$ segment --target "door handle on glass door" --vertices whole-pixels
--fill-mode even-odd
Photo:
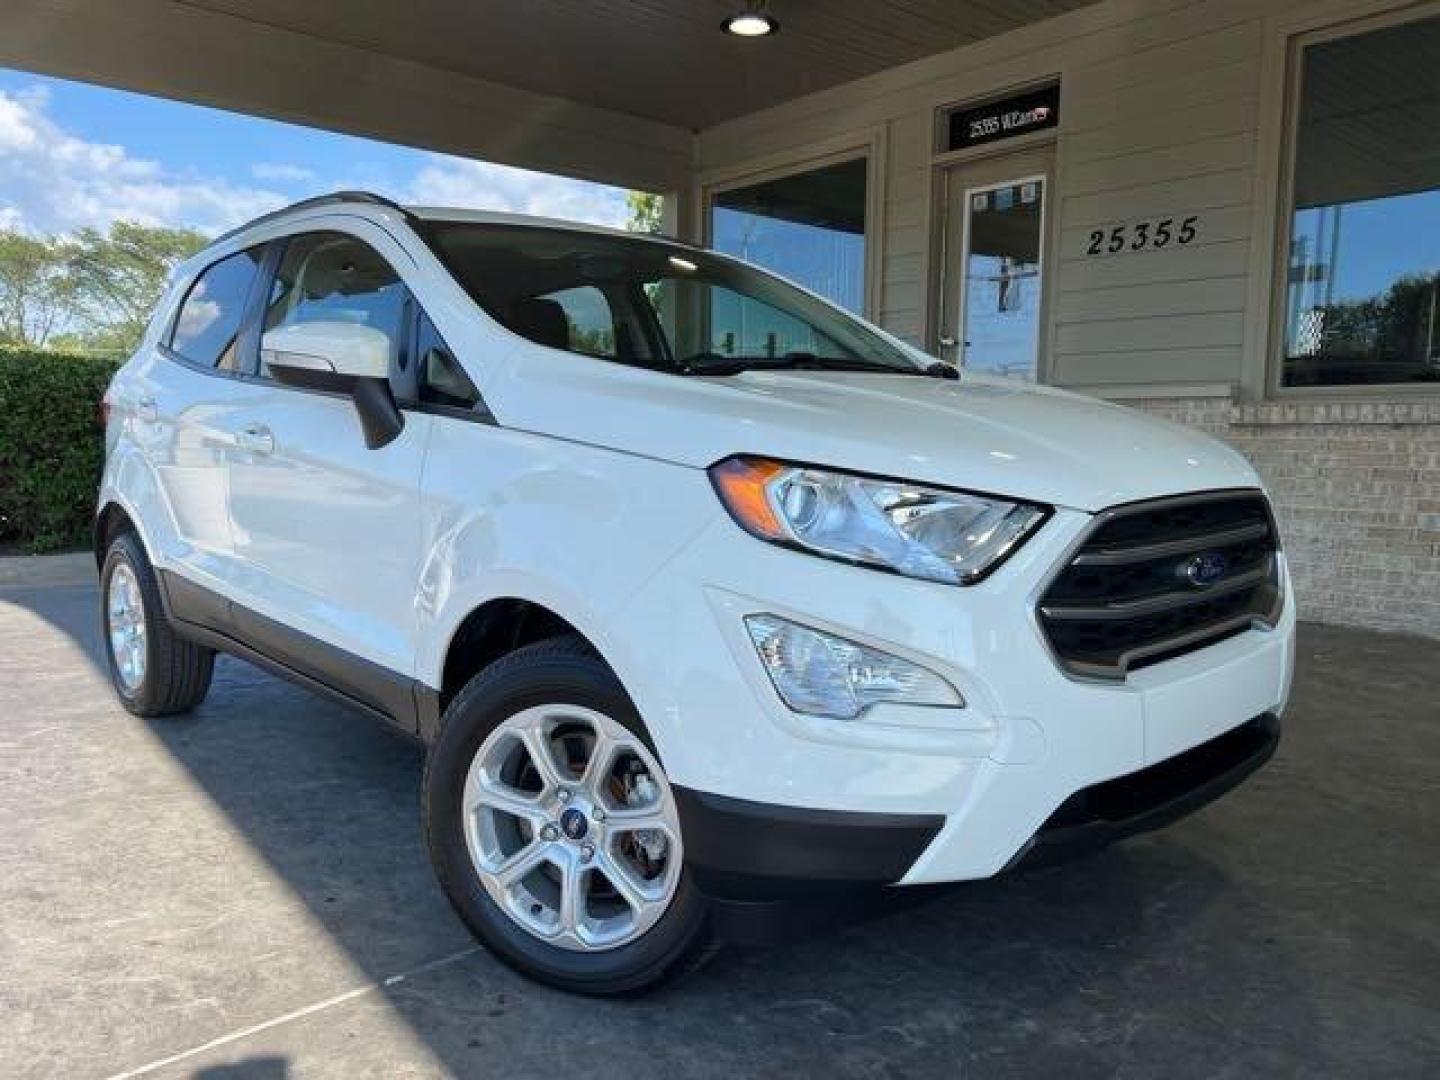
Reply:
[[[274,438],[272,432],[266,426],[256,424],[248,426],[237,432],[236,439],[237,445],[242,449],[256,454],[267,455],[274,452]]]

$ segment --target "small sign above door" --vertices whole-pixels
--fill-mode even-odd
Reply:
[[[946,151],[961,150],[1057,126],[1059,116],[1059,84],[1053,85],[976,106],[957,109],[946,113]]]

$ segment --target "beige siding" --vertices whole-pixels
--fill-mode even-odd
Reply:
[[[1189,248],[1148,251],[1123,257],[1063,261],[1052,281],[1062,305],[1074,294],[1089,289],[1112,289],[1162,282],[1185,284],[1217,277],[1246,276],[1249,250],[1249,241],[1242,239],[1228,242],[1198,243]],[[1084,303],[1083,298],[1077,298],[1073,303]]]
[[[1242,381],[1246,357],[1258,165],[1262,151],[1262,60],[1267,18],[1303,7],[1304,0],[1108,0],[1075,12],[705,131],[696,142],[701,174],[795,146],[886,125],[887,141],[880,318],[890,329],[918,341],[927,333],[935,240],[930,207],[936,167],[933,143],[936,108],[1051,77],[1061,78],[1062,96],[1050,249],[1047,375],[1055,383],[1089,386]],[[1200,214],[1200,233],[1188,247],[1090,257],[1085,251],[1092,229]]]
[[[1227,438],[1261,470],[1280,516],[1302,617],[1440,635],[1440,600],[1422,603],[1440,584],[1440,404],[1243,404],[1231,399],[1263,388],[1266,366],[1263,352],[1279,153],[1283,26],[1315,15],[1338,19],[1386,0],[1106,0],[1080,11],[701,133],[697,145],[700,170],[735,166],[758,154],[885,125],[887,140],[880,317],[892,331],[919,342],[929,334],[930,283],[937,275],[931,200],[939,165],[932,145],[936,109],[1057,76],[1063,85],[1048,252],[1047,380],[1092,390]],[[1092,230],[1199,213],[1201,230],[1188,246],[1093,256],[1086,253]]]

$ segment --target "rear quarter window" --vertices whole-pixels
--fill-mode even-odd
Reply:
[[[238,370],[241,364],[237,346],[247,302],[263,256],[263,247],[255,247],[220,260],[203,271],[189,288],[177,312],[167,344],[171,350],[192,364],[224,370]]]

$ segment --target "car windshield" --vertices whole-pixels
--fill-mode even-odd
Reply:
[[[738,261],[664,241],[519,225],[432,221],[426,228],[427,240],[457,280],[486,312],[515,332],[542,345],[612,361],[686,375],[726,375],[753,368],[802,368],[922,375],[935,373],[867,326],[781,280]]]

